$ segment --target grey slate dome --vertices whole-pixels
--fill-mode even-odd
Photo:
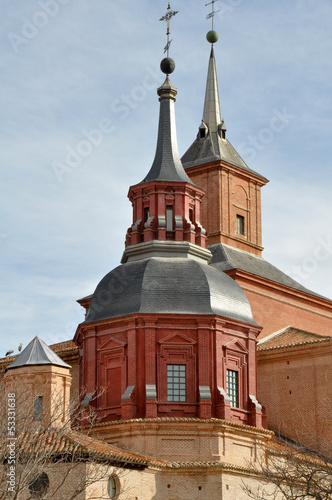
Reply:
[[[188,258],[167,258],[154,257],[146,259],[127,263],[119,266],[105,276],[98,285],[92,297],[85,323],[138,313],[181,314],[216,314],[221,316],[254,324],[248,299],[239,285],[231,278],[224,273],[207,265]]]

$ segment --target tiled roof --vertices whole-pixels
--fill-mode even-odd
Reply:
[[[234,422],[216,418],[204,419],[189,417],[160,417],[158,418],[142,418],[126,420],[121,420],[105,422],[98,423],[94,425],[94,428],[98,428],[119,425],[138,424],[142,423],[147,424],[157,424],[168,423],[172,424],[193,423],[202,424],[200,425],[212,424],[231,427],[237,429],[244,431],[246,430],[250,432],[257,432],[262,435],[269,437],[273,436],[274,432],[267,429],[259,428],[237,422]]]
[[[269,336],[261,340],[258,344],[258,352],[264,351],[285,348],[297,346],[302,346],[310,344],[332,343],[332,336],[325,336],[309,332],[289,326],[284,329]]]
[[[219,461],[201,461],[186,461],[172,462],[165,467],[167,468],[180,469],[191,469],[202,468],[200,469],[211,468],[218,469],[226,471],[235,471],[243,473],[256,473],[253,469],[223,462]]]
[[[59,343],[53,344],[49,346],[52,350],[58,354],[67,351],[78,351],[78,347],[77,346],[74,342],[73,340],[68,340]]]
[[[45,458],[49,457],[70,456],[75,460],[92,460],[98,462],[105,462],[111,464],[116,464],[123,467],[144,468],[148,466],[164,467],[170,464],[166,461],[160,460],[122,449],[110,444],[71,429],[44,429],[42,430],[22,432],[18,437],[16,448],[17,452],[31,454],[35,454],[41,451],[45,452]]]
[[[302,444],[282,436],[274,436],[272,440],[267,444],[267,452],[272,455],[274,454],[284,456],[286,457],[289,456],[297,457],[299,460],[303,460],[307,463],[318,463],[324,466],[324,463],[330,462],[329,458],[322,455],[314,450],[312,450],[303,445]]]

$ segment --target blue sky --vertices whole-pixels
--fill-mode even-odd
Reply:
[[[157,20],[166,12],[167,2],[152,0],[91,1],[85,0],[3,0],[3,20],[0,40],[2,77],[1,108],[1,187],[0,250],[1,258],[0,311],[1,353],[38,335],[47,343],[59,342],[72,337],[78,323],[83,321],[83,310],[75,300],[92,292],[102,277],[119,263],[124,247],[125,232],[131,223],[131,207],[127,197],[128,187],[140,181],[151,167],[155,150],[159,109],[156,88],[164,81],[159,69],[165,43],[166,25]],[[311,289],[331,298],[332,230],[331,170],[332,4],[329,0],[283,0],[268,2],[264,0],[218,0],[219,12],[214,19],[220,38],[215,47],[223,118],[227,126],[229,139],[251,168],[271,180],[262,192],[264,257]],[[171,80],[178,90],[176,109],[179,150],[182,155],[195,138],[201,119],[210,46],[204,38],[211,25],[205,18],[209,11],[202,0],[176,0],[170,5],[180,13],[173,19],[171,55],[177,64]]]

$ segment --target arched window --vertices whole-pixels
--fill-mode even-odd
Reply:
[[[108,484],[108,494],[110,498],[110,499],[114,499],[118,496],[119,492],[119,481],[117,476],[116,475],[112,475],[109,477]]]

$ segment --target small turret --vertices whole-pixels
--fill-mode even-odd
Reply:
[[[68,423],[70,415],[70,391],[71,383],[70,366],[66,363],[43,342],[37,335],[7,368],[4,381],[7,393],[15,395],[15,404],[17,425],[20,430],[25,430],[30,427],[62,427]]]

